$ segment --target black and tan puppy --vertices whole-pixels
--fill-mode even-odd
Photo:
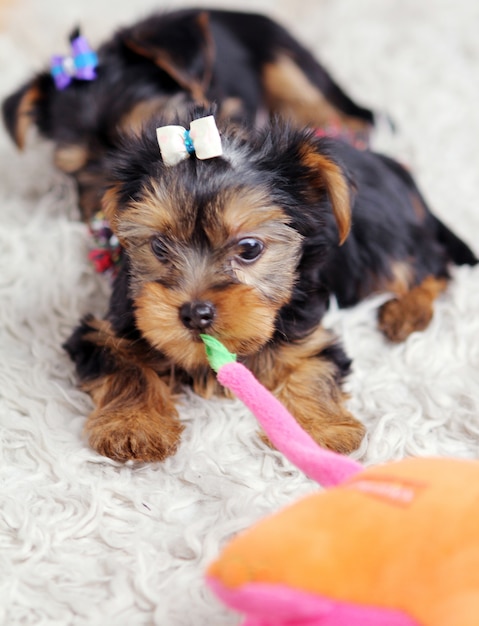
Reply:
[[[74,78],[66,89],[58,90],[49,71],[37,75],[4,102],[3,113],[7,128],[18,147],[25,146],[28,128],[34,124],[44,138],[54,141],[56,166],[74,177],[78,185],[82,215],[87,221],[99,210],[104,182],[103,155],[115,145],[119,134],[139,132],[144,121],[156,113],[171,119],[194,104],[216,103],[217,119],[234,120],[249,128],[263,124],[273,114],[280,114],[301,126],[310,125],[316,128],[333,125],[345,128],[366,140],[373,122],[372,112],[354,103],[341,89],[322,66],[283,27],[263,15],[215,10],[186,9],[152,16],[118,32],[97,50],[98,64],[95,80],[89,81]]]
[[[316,137],[314,131],[297,129],[276,121],[260,132],[248,132],[220,123],[224,155],[202,161],[193,155],[173,166],[165,166],[156,141],[155,124],[145,128],[138,137],[125,138],[108,160],[111,181],[102,204],[123,251],[122,267],[113,288],[110,310],[104,320],[86,318],[65,346],[76,363],[83,388],[91,394],[97,407],[86,423],[91,445],[101,453],[116,459],[158,460],[175,451],[182,430],[173,398],[179,384],[188,383],[204,396],[219,390],[206,360],[199,334],[206,331],[223,341],[288,408],[318,443],[346,453],[358,446],[364,433],[362,426],[347,410],[341,385],[351,363],[334,336],[320,325],[333,293],[341,305],[351,305],[376,290],[396,292],[398,298],[385,304],[381,312],[381,327],[392,340],[399,340],[430,322],[434,298],[447,285],[449,263],[476,263],[475,255],[430,212],[408,173],[392,159],[358,150],[340,141]],[[192,118],[177,120],[187,129]],[[197,111],[194,118],[209,112]]]
[[[121,246],[120,265],[106,319],[85,318],[65,346],[75,363],[83,388],[91,394],[96,406],[86,425],[91,445],[102,454],[121,460],[159,461],[176,450],[182,430],[173,397],[183,383],[204,395],[220,392],[206,362],[200,331],[219,337],[280,399],[318,443],[346,453],[358,446],[365,429],[346,409],[342,384],[351,364],[335,337],[320,325],[332,294],[345,307],[376,291],[392,291],[397,297],[380,308],[380,326],[391,340],[398,341],[429,324],[434,299],[447,284],[449,263],[476,263],[475,257],[464,244],[430,213],[408,173],[391,159],[354,149],[344,142],[318,138],[315,129],[337,123],[366,137],[373,119],[370,112],[353,104],[315,60],[278,25],[260,16],[224,12],[191,10],[152,18],[121,32],[98,50],[97,80],[86,82],[74,79],[66,89],[57,92],[50,74],[39,75],[4,103],[4,119],[15,141],[21,146],[31,123],[54,142],[57,166],[73,175],[78,184],[83,217],[88,221],[102,207]],[[195,154],[173,166],[166,166],[156,142],[155,127],[176,122],[188,129],[192,119],[214,112],[221,134],[223,155],[202,161]],[[215,109],[192,109],[192,105],[215,101]],[[275,113],[289,121],[267,121]]]

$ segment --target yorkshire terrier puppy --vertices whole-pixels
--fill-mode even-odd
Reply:
[[[314,131],[276,121],[258,133],[220,122],[221,149],[199,160],[199,142],[178,126],[167,127],[185,143],[181,158],[172,158],[156,139],[155,128],[166,120],[156,120],[136,136],[128,135],[107,160],[110,182],[103,199],[103,209],[122,248],[121,266],[113,288],[109,312],[103,320],[86,317],[66,344],[85,389],[97,404],[86,425],[91,445],[100,453],[116,459],[161,460],[176,450],[182,429],[173,397],[180,384],[189,384],[202,396],[220,391],[208,365],[199,333],[208,333],[218,338],[271,390],[321,446],[347,453],[359,446],[364,428],[347,410],[342,385],[351,363],[337,339],[320,325],[331,295],[335,295],[340,305],[349,306],[375,291],[391,291],[398,296],[380,309],[380,326],[393,342],[426,327],[431,317],[433,301],[448,283],[448,263],[476,263],[473,253],[430,212],[408,172],[391,159],[369,152],[362,152],[342,141],[317,137]],[[197,110],[192,117],[208,118],[209,110]],[[191,117],[177,121],[188,130]],[[167,131],[158,129],[159,139]]]
[[[19,147],[32,123],[54,144],[56,164],[77,180],[82,215],[89,223],[101,208],[118,245],[118,270],[105,319],[84,318],[65,346],[76,365],[82,388],[91,394],[96,407],[85,424],[91,445],[100,453],[118,460],[158,461],[175,452],[182,430],[175,405],[175,395],[185,383],[204,396],[221,392],[207,363],[199,333],[209,333],[224,342],[284,404],[319,444],[346,453],[358,447],[365,429],[347,410],[342,384],[351,363],[337,339],[320,325],[331,295],[346,307],[379,290],[397,295],[379,310],[379,325],[388,338],[397,342],[428,325],[434,300],[447,284],[449,263],[477,263],[473,253],[430,212],[408,172],[392,160],[333,139],[319,138],[318,130],[337,125],[364,142],[374,120],[371,112],[354,104],[323,69],[283,28],[261,16],[220,11],[187,10],[151,18],[118,33],[94,54],[77,32],[73,35],[74,57],[53,62],[52,74],[40,74],[4,102],[4,122]],[[214,115],[221,135],[214,135],[210,114]],[[205,137],[194,132],[200,122]]]
[[[373,123],[373,113],[352,101],[337,84],[321,64],[282,27],[267,17],[248,13],[197,9],[187,9],[152,16],[132,26],[120,30],[93,54],[77,30],[71,36],[72,54],[65,57],[53,57],[51,71],[36,75],[3,103],[3,114],[7,129],[18,147],[24,147],[29,127],[34,125],[42,135],[54,143],[56,166],[73,176],[78,185],[80,206],[83,218],[89,220],[100,210],[104,181],[103,156],[115,145],[119,134],[139,132],[145,120],[158,112],[166,119],[174,119],[179,111],[186,111],[193,104],[215,103],[217,119],[234,120],[249,128],[262,125],[273,114],[280,114],[301,126],[310,125],[316,128],[341,128],[365,143]]]

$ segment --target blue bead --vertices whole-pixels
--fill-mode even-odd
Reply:
[[[195,151],[193,142],[190,135],[190,131],[186,130],[185,129],[184,137],[185,147],[188,153],[191,154]]]

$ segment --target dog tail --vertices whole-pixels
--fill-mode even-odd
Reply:
[[[437,229],[438,239],[445,247],[452,262],[457,265],[469,265],[473,266],[478,263],[478,259],[474,253],[465,242],[464,242],[456,235],[443,223],[436,217],[435,218]]]

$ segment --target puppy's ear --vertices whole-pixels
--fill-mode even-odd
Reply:
[[[36,116],[38,104],[43,98],[42,82],[42,77],[37,77],[23,86],[17,91],[5,99],[2,106],[3,118],[5,126],[8,132],[18,148],[23,149],[29,128],[36,122]]]
[[[124,31],[122,38],[125,45],[133,52],[150,60],[167,73],[181,87],[192,94],[193,98],[199,102],[205,101],[205,93],[211,83],[215,53],[214,42],[210,27],[208,11],[186,10],[182,14],[176,13],[146,20],[130,30]],[[170,27],[170,21],[174,21],[174,28]]]
[[[330,199],[339,234],[339,245],[343,244],[351,230],[351,216],[352,186],[345,171],[332,157],[328,152],[323,152],[319,147],[318,142],[304,142],[300,147],[300,161],[307,169],[308,173],[307,180],[315,191],[326,191]]]

